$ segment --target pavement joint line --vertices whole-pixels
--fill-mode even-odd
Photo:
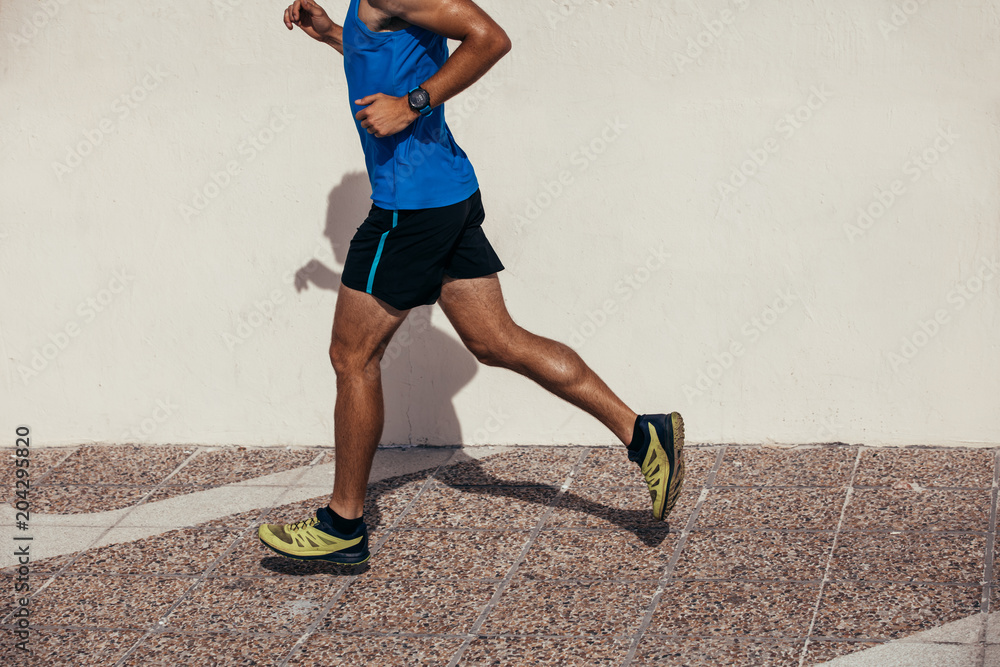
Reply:
[[[81,448],[79,447],[69,448],[69,451],[45,472],[39,478],[35,483],[36,485],[43,482],[51,475],[69,458]]]
[[[986,538],[984,561],[983,591],[981,605],[981,615],[982,621],[979,636],[981,644],[978,659],[978,666],[984,667],[986,659],[986,643],[989,631],[989,617],[993,587],[996,530],[997,526],[998,498],[998,490],[1000,490],[1000,452],[995,452],[994,457],[994,472],[991,490],[991,502],[989,520],[989,531]]]
[[[215,567],[232,553],[243,537],[255,528],[252,522],[236,533],[233,540],[216,558],[211,561],[205,570],[195,576],[191,585],[149,626],[141,637],[121,655],[113,667],[119,667],[128,658],[150,637],[163,631],[166,627],[167,619],[188,597],[192,592],[198,588]],[[293,488],[293,484],[289,484],[286,489],[269,507],[258,512],[258,519],[277,504]],[[294,479],[301,479],[316,462],[322,458],[323,454],[319,453],[308,466],[301,466],[301,472]],[[200,452],[204,448],[199,448],[185,462],[185,464]],[[127,514],[118,520],[123,520]]]
[[[158,489],[168,475],[160,483],[148,492],[110,525],[106,527],[84,547],[77,551],[77,553],[36,590],[31,594],[30,599],[34,600],[36,596],[49,587],[56,578],[64,574],[68,568],[81,558],[97,543],[113,530],[138,507],[143,504],[148,497]],[[202,448],[195,446],[193,451],[171,474],[195,457]],[[5,622],[17,610],[12,610],[9,614],[5,615],[0,622]],[[60,464],[72,455],[76,450],[60,460]],[[56,465],[48,472],[50,473],[57,469]]]
[[[574,478],[581,469],[591,450],[589,447],[581,450],[577,460],[569,472],[559,491],[551,499],[529,535],[519,554],[470,628],[465,639],[448,663],[446,667],[456,667],[472,642],[478,635],[486,620],[499,603],[501,598],[508,588],[521,564],[525,561],[542,528],[549,519],[560,501],[571,486]]]
[[[631,638],[631,643],[622,663],[623,667],[628,667],[634,661],[637,650],[652,620],[653,615],[663,596],[676,568],[677,563],[686,545],[687,539],[697,521],[699,513],[712,489],[716,475],[720,469],[725,458],[727,447],[723,446],[718,450],[715,461],[700,492],[694,508],[688,518],[687,524],[682,529],[672,553],[662,575],[658,580],[658,584],[639,626]]]
[[[271,574],[219,574],[203,571],[195,573],[162,573],[68,572],[62,576],[66,578],[100,578],[104,580],[117,578],[125,580],[160,579],[191,580],[201,578],[209,580],[243,579],[252,580],[274,580],[291,577],[298,581],[321,580],[342,577],[346,575],[321,572],[310,574],[286,574],[278,572]],[[844,579],[832,578],[824,581],[828,583],[847,584],[873,584],[907,587],[970,588],[984,586],[980,581],[941,581],[874,579]],[[675,582],[700,583],[779,584],[813,586],[823,583],[824,579],[740,578],[700,577],[676,577],[671,580]],[[529,580],[539,583],[593,583],[597,582],[620,583],[659,582],[660,579],[636,577],[591,577],[553,578],[533,576]],[[502,581],[503,577],[431,576],[408,577],[404,576],[372,576],[374,580],[385,581],[470,582],[493,583]]]
[[[318,612],[315,619],[307,627],[303,633],[290,649],[288,653],[276,667],[285,667],[301,646],[313,635],[333,606],[337,604],[349,587],[359,578],[359,574],[347,575],[336,591]],[[379,536],[375,543],[370,549],[371,557],[375,557],[392,534],[391,530],[399,526],[415,505],[429,487],[440,470],[450,463],[461,449],[457,448],[447,460],[435,467],[422,483],[417,493],[409,501],[385,532]]]
[[[799,667],[804,667],[810,643],[826,584],[830,579],[830,573],[839,538],[847,511],[853,492],[853,486],[860,464],[862,449],[858,447],[853,468],[848,482],[844,499],[824,571],[823,580],[820,584],[815,605],[807,631],[799,661]]]
[[[206,580],[206,576],[219,561],[229,555],[235,546],[253,526],[248,526],[236,536],[231,544],[201,573],[191,577],[192,582],[164,612],[160,614],[135,642],[127,649],[115,663],[115,667],[120,665],[130,656],[148,639],[154,635],[162,632],[166,627],[166,620],[188,597],[191,592],[195,590]]]
[[[162,634],[173,634],[185,636],[215,635],[220,636],[293,638],[299,634],[291,632],[261,632],[239,628],[227,629],[198,629],[166,628]],[[781,643],[802,641],[805,636],[712,635],[649,633],[645,636],[670,639],[685,638],[726,641],[735,639],[765,643]],[[364,638],[393,638],[397,637],[463,639],[469,638],[467,634],[360,631],[339,631],[332,632],[321,631],[317,633]],[[594,635],[553,634],[549,633],[530,634],[513,633],[480,633],[473,639],[521,639],[594,640]],[[80,632],[118,632],[143,633],[141,629],[113,626],[45,625],[32,625],[32,629]],[[883,637],[816,637],[816,639],[833,643],[889,643],[896,640]],[[934,644],[969,647],[969,643],[933,641],[929,642],[905,642],[909,645]],[[630,639],[631,635],[608,635],[601,638],[624,640]],[[0,628],[14,629],[15,625],[0,625]]]
[[[144,497],[135,505],[140,504],[145,501],[148,496],[166,484],[169,479],[177,474],[181,470],[188,466],[192,460],[199,456],[206,448],[202,446],[196,446],[191,454],[168,474]]]

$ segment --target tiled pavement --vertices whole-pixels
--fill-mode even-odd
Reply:
[[[328,498],[326,493],[305,501],[278,504],[193,525],[167,521],[159,535],[65,553],[31,563],[31,659],[13,649],[14,570],[3,571],[4,664],[117,665],[803,665],[853,655],[923,655],[927,665],[1000,665],[1000,619],[994,563],[999,453],[995,450],[881,449],[842,445],[785,449],[729,446],[689,447],[686,491],[667,524],[653,521],[641,477],[620,448],[515,448],[473,460],[457,449],[446,464],[373,483],[365,516],[372,529],[373,559],[360,569],[290,561],[265,550],[255,538],[259,522],[303,519]],[[146,505],[274,473],[330,465],[332,452],[322,449],[225,449],[122,446],[32,450],[32,501],[34,513],[66,515],[86,527],[89,513]],[[7,456],[5,483],[14,484],[12,457]],[[10,541],[17,531],[8,521],[3,530]],[[918,646],[910,636],[927,630]]]

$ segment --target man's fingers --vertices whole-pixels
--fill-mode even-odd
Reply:
[[[377,93],[372,95],[367,96],[355,101],[355,104],[359,106],[366,106],[370,104],[376,100],[382,93]]]
[[[293,24],[290,17],[290,7],[284,11],[283,20],[284,23],[289,30],[293,30]]]

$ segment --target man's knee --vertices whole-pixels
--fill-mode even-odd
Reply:
[[[465,340],[465,345],[480,363],[489,366],[511,368],[517,365],[524,332],[518,327],[514,326],[504,331],[496,332],[491,336]]]
[[[373,351],[363,350],[334,340],[329,347],[329,357],[332,365],[337,375],[359,374],[377,368],[385,349],[384,345]]]
[[[476,358],[481,363],[488,366],[505,366],[505,361],[504,355],[499,354],[496,348],[488,343],[481,341],[466,341],[466,347]]]

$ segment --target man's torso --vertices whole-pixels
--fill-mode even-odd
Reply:
[[[391,210],[430,208],[449,205],[468,198],[479,188],[471,162],[455,141],[445,121],[443,104],[429,115],[420,117],[404,130],[388,137],[378,138],[371,135],[355,120],[364,151],[375,205]],[[362,109],[352,101],[377,93],[401,97],[436,73],[448,58],[447,38],[395,17],[387,16],[371,7],[366,0],[351,0],[344,23],[344,64],[353,116]]]

